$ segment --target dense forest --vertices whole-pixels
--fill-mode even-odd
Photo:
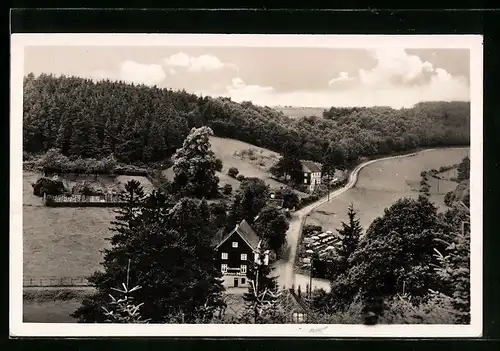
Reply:
[[[347,161],[356,159],[360,156],[372,156],[424,147],[452,145],[468,145],[470,138],[469,124],[470,114],[468,102],[430,102],[420,103],[409,109],[393,109],[389,107],[349,108],[332,108],[324,112],[324,118],[315,117],[289,118],[282,113],[268,107],[255,106],[250,102],[236,103],[227,98],[200,97],[186,92],[106,80],[98,82],[76,77],[59,77],[43,74],[37,77],[30,73],[24,80],[23,123],[23,144],[25,154],[41,153],[55,147],[70,157],[90,157],[99,158],[113,153],[117,160],[125,163],[167,161],[182,144],[192,127],[209,126],[217,136],[237,139],[282,153],[284,146],[293,143],[299,147],[302,158],[321,162],[333,143],[336,151],[342,151]]]

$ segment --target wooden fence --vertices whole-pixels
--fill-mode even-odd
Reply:
[[[55,207],[117,207],[126,205],[127,203],[123,198],[118,195],[104,195],[96,196],[74,195],[69,196],[65,195],[44,195],[43,202],[46,206]]]
[[[73,277],[23,277],[23,287],[82,287],[91,286],[86,277],[80,276]]]

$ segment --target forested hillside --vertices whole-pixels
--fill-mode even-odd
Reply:
[[[236,139],[279,152],[283,151],[284,144],[297,143],[303,159],[321,161],[330,150],[342,151],[347,161],[356,159],[360,156],[372,156],[422,147],[452,145],[469,145],[469,132],[470,106],[469,102],[437,102],[417,104],[414,108],[397,110],[387,107],[353,108],[332,108],[321,117],[290,118],[268,107],[255,106],[250,102],[236,103],[226,98],[199,97],[186,92],[107,81],[95,82],[89,79],[43,75],[36,77],[31,74],[24,78],[23,144],[25,153],[39,153],[54,147],[60,148],[64,154],[85,157],[101,157],[113,153],[119,161],[132,163],[160,161],[169,158],[182,143],[191,128],[206,125],[212,128],[216,136]]]

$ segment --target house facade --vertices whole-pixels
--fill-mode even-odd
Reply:
[[[321,184],[322,173],[320,167],[315,163],[311,161],[301,161],[302,167],[302,171],[304,176],[303,181],[304,184],[309,186],[309,190],[310,192],[314,191],[315,186],[319,184]]]
[[[250,265],[252,265],[255,259],[255,252],[259,244],[260,240],[258,236],[247,222],[243,220],[229,233],[222,239],[215,249],[215,259],[216,263],[223,275],[223,284],[226,288],[233,287],[248,287],[248,280],[247,276]]]

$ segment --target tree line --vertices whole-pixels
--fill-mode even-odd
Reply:
[[[76,158],[98,158],[114,154],[118,161],[126,163],[167,161],[182,144],[192,127],[209,126],[217,136],[237,139],[281,153],[290,148],[299,151],[300,158],[321,162],[327,157],[333,160],[341,159],[350,162],[360,157],[386,154],[424,147],[469,144],[470,136],[469,126],[470,106],[469,102],[422,102],[411,108],[395,109],[388,107],[350,108],[332,108],[324,113],[324,118],[316,117],[290,118],[271,108],[254,105],[250,102],[236,103],[227,98],[202,97],[182,91],[105,80],[97,82],[85,78],[29,74],[24,78],[23,113],[23,146],[26,153],[40,153],[56,147],[65,155]]]

